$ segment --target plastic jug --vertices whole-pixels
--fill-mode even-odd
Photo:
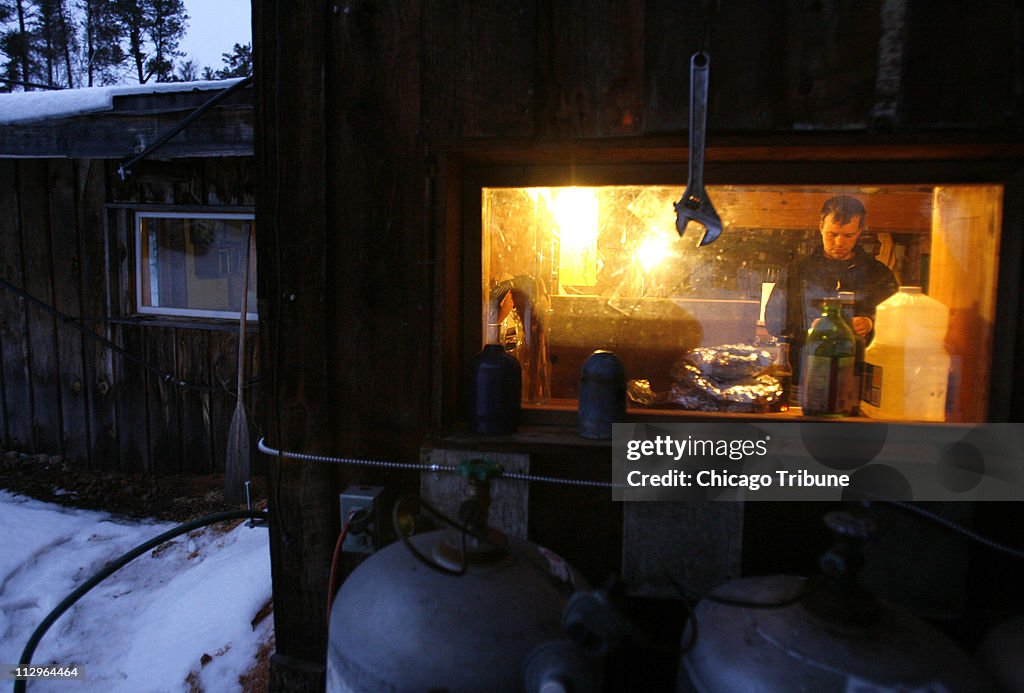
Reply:
[[[923,293],[920,287],[901,286],[898,292],[878,305],[874,325],[874,338],[864,354],[864,378],[861,396],[861,413],[874,418],[923,421],[944,421],[951,358],[943,345],[948,327],[949,311],[945,305]]]

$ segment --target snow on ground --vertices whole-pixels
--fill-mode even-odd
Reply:
[[[131,693],[206,691],[216,693],[241,690],[238,677],[251,667],[260,644],[272,637],[272,617],[251,625],[272,596],[267,531],[264,527],[249,528],[244,522],[227,533],[209,528],[182,535],[136,559],[93,588],[51,626],[33,655],[32,664],[80,665],[84,674],[83,680],[36,680],[28,683],[28,693],[104,691]],[[119,518],[106,513],[67,508],[0,491],[0,527],[4,538],[0,558],[0,664],[15,664],[35,627],[61,600],[113,559],[175,526],[171,523]],[[7,689],[11,681],[0,681],[0,689]]]

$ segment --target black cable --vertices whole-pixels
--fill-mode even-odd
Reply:
[[[79,320],[63,313],[54,307],[2,278],[0,278],[0,285],[22,298],[32,303],[62,322],[76,329],[85,335],[99,342],[105,347],[157,376],[160,380],[183,389],[204,392],[219,392],[223,390],[230,392],[226,385],[211,386],[191,384],[147,362],[118,345],[93,331]],[[256,378],[242,384],[246,389],[259,383],[260,379]]]
[[[477,531],[465,524],[446,515],[423,499],[419,497],[418,501],[421,506],[438,519],[461,532],[478,540],[497,550],[501,551],[515,558],[519,558],[530,564],[542,574],[549,578],[553,578],[550,572],[528,557],[513,549],[508,544],[500,544],[496,542],[484,532]]]
[[[44,618],[31,635],[21,655],[18,666],[27,668],[31,663],[31,657],[43,636],[54,622],[83,596],[105,579],[125,565],[149,550],[175,537],[201,527],[221,521],[237,519],[265,519],[268,515],[265,511],[235,510],[208,515],[177,526],[138,546],[111,562],[87,580],[64,599]],[[14,693],[24,693],[26,686],[26,679],[17,679],[14,683]]]
[[[971,530],[955,522],[909,502],[897,500],[864,489],[854,488],[853,492],[866,496],[868,500],[888,503],[898,508],[915,513],[922,517],[956,532],[975,542],[997,551],[1018,559],[1024,559],[1024,549],[1010,546],[1003,544]]]
[[[958,524],[950,520],[911,503],[902,501],[889,500],[884,501],[904,510],[914,513],[961,534],[971,540],[997,551],[1018,559],[1024,559],[1024,550],[1002,544]]]
[[[253,76],[248,76],[218,93],[203,104],[141,152],[122,161],[117,170],[118,174],[122,181],[130,175],[132,166],[148,156],[161,147],[216,105],[230,96],[253,83]]]
[[[502,544],[495,541],[485,532],[477,531],[463,523],[446,515],[421,498],[412,495],[401,498],[396,504],[395,508],[406,499],[413,498],[417,500],[421,508],[426,510],[439,520],[462,533],[462,551],[465,558],[465,537],[470,536],[494,549],[505,553],[511,557],[525,562],[547,579],[561,592],[570,592],[574,589],[570,577],[569,581],[563,580],[553,573],[547,566],[540,563],[532,557],[508,544]],[[402,541],[418,559],[422,556],[411,544]],[[393,509],[392,517],[393,523],[397,522],[397,509]],[[404,536],[395,523],[396,534],[400,537]],[[441,572],[449,570],[444,568]]]
[[[468,558],[466,550],[466,537],[469,530],[464,525],[460,525],[442,514],[415,496],[403,496],[395,502],[392,511],[392,520],[395,532],[407,550],[419,561],[431,569],[446,575],[461,577],[467,573],[468,567]],[[460,550],[461,564],[458,569],[452,569],[426,557],[411,542],[408,535],[402,531],[399,515],[400,504],[410,499],[415,499],[419,501],[422,508],[433,514],[439,519],[448,524],[460,529]]]

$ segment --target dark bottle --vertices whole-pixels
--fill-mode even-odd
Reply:
[[[853,322],[856,294],[851,291],[839,291],[838,295],[841,306],[841,312],[849,327],[854,334],[855,342],[854,381],[851,385],[853,389],[853,399],[852,412],[855,416],[860,414],[859,405],[862,391],[864,375],[864,358],[866,347],[865,339],[856,333]]]
[[[612,423],[625,423],[626,407],[626,381],[624,368],[620,361],[612,352],[599,350],[588,357],[581,371],[577,426],[577,434],[581,437],[591,439],[611,439],[613,434]]]
[[[804,415],[813,416],[843,417],[851,415],[856,403],[854,399],[856,340],[852,330],[843,317],[838,299],[830,298],[824,300],[822,316],[809,331],[804,351],[801,391],[801,404]]]
[[[468,382],[467,412],[469,429],[473,432],[488,435],[501,435],[515,432],[518,427],[521,409],[522,373],[520,363],[505,351],[501,344],[486,344],[484,349],[472,358],[469,365]]]
[[[775,358],[768,372],[779,381],[781,389],[778,405],[778,410],[783,412],[788,410],[791,404],[793,371],[790,359],[790,345],[784,337],[777,342]]]

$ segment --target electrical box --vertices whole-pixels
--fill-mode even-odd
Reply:
[[[340,496],[340,519],[342,530],[348,525],[349,529],[342,546],[343,551],[359,553],[373,553],[385,545],[385,537],[390,527],[390,519],[383,502],[385,487],[358,485],[349,485]]]

